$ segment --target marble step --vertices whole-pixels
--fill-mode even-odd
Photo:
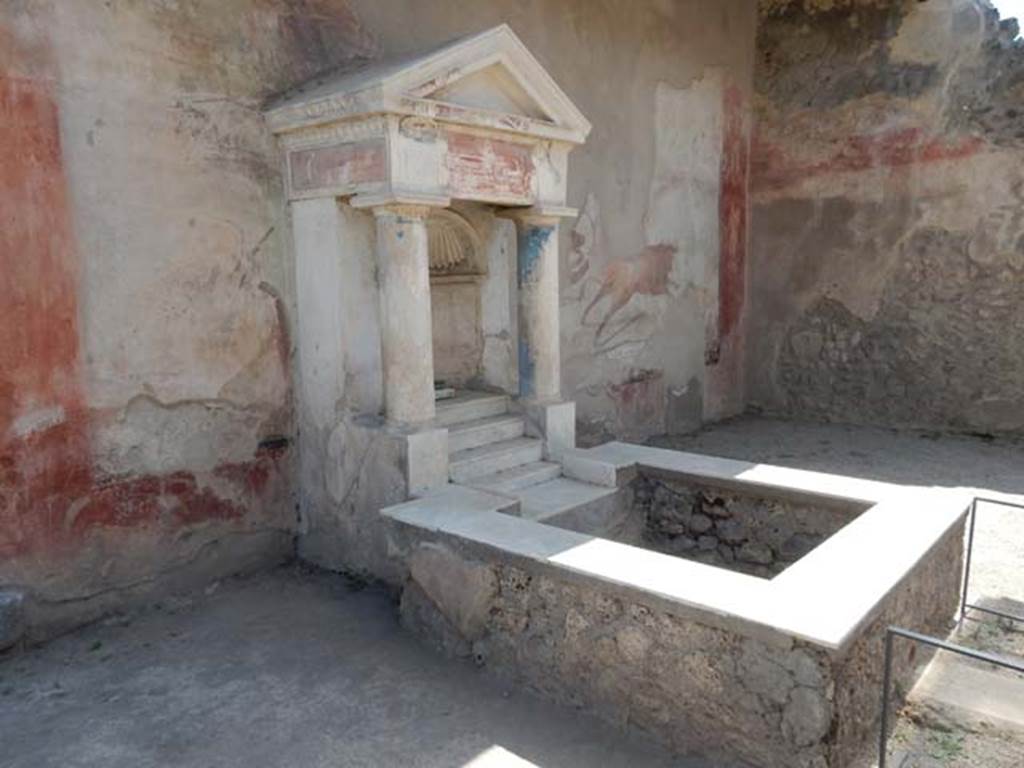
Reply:
[[[472,515],[489,512],[499,512],[515,515],[519,506],[516,500],[506,496],[488,493],[461,485],[447,484],[428,492],[423,496],[380,510],[383,515],[400,520],[411,517],[421,520],[425,517],[445,516],[455,511]]]
[[[465,484],[477,478],[524,464],[538,461],[542,458],[543,445],[542,441],[534,438],[520,437],[465,450],[451,455],[449,465],[449,476],[454,483]]]
[[[964,729],[995,733],[1024,734],[1024,697],[1021,693],[1024,676],[952,655],[941,654],[934,659],[908,697],[908,702],[925,723],[937,728],[952,729],[957,732]],[[1016,664],[1024,663],[1022,657],[1002,654],[1008,660]]]
[[[436,408],[436,423],[440,426],[450,426],[456,424],[504,414],[509,411],[509,397],[505,395],[473,392],[461,392],[453,398],[438,402]]]
[[[476,478],[469,484],[473,487],[488,492],[503,494],[512,494],[519,490],[555,479],[561,475],[561,466],[555,463],[543,461],[536,461]]]
[[[581,523],[595,515],[602,519],[614,513],[617,505],[617,489],[600,486],[561,477],[516,491],[512,496],[519,499],[519,516],[540,522],[556,523],[562,527],[575,528],[575,523]]]
[[[449,447],[449,454],[501,441],[523,436],[525,429],[524,419],[519,416],[505,414],[497,416],[492,416],[454,424],[449,427],[448,443]]]

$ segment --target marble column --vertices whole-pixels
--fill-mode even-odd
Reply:
[[[520,397],[528,401],[548,402],[560,399],[559,283],[558,230],[559,217],[532,213],[523,213],[513,216],[517,226],[518,256],[517,272],[519,319],[518,362]]]
[[[382,362],[383,368],[385,415],[390,423],[415,425],[432,420],[435,415],[434,377],[429,272],[428,238],[425,221],[430,210],[428,206],[396,205],[374,207],[376,222],[376,248],[381,301]]]

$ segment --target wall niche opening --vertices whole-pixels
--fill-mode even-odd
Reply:
[[[433,337],[433,352],[436,387],[440,393],[448,389],[471,387],[481,381],[484,344],[481,299],[481,287],[488,273],[480,236],[466,217],[451,209],[439,209],[432,212],[427,221]]]

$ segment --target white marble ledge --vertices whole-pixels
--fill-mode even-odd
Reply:
[[[773,488],[785,479],[796,481],[801,492],[863,502],[868,494],[880,501],[772,581],[503,514],[509,499],[451,485],[427,497],[381,510],[384,516],[413,527],[450,536],[632,592],[640,602],[645,594],[657,598],[661,605],[686,618],[700,620],[703,613],[710,624],[757,637],[797,639],[840,653],[880,608],[886,597],[966,514],[971,497],[963,492],[901,488],[886,484],[615,443],[584,453],[597,453],[622,467],[635,464],[697,477],[709,483],[726,477],[744,482],[754,468],[757,488]]]
[[[695,477],[710,484],[721,483],[731,487],[747,486],[753,489],[773,489],[792,494],[802,494],[853,502],[876,503],[885,499],[919,492],[919,488],[811,471],[743,461],[619,442],[610,442],[590,449],[577,449],[572,455],[591,462],[605,463],[620,471],[632,468],[648,469]]]

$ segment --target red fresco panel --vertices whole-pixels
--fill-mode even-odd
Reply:
[[[380,181],[384,179],[386,167],[385,147],[383,141],[370,141],[291,151],[289,160],[292,190],[298,192],[311,191],[316,189],[350,187],[360,184]]]
[[[748,148],[744,120],[745,109],[741,92],[734,85],[725,90],[723,103],[724,121],[723,141],[720,174],[720,211],[719,336],[726,336],[734,330],[741,316],[745,299],[745,280],[747,233]]]
[[[452,196],[476,199],[512,199],[528,201],[532,198],[534,170],[531,148],[522,144],[470,134],[451,131],[448,135],[447,169],[449,174],[449,188]]]

